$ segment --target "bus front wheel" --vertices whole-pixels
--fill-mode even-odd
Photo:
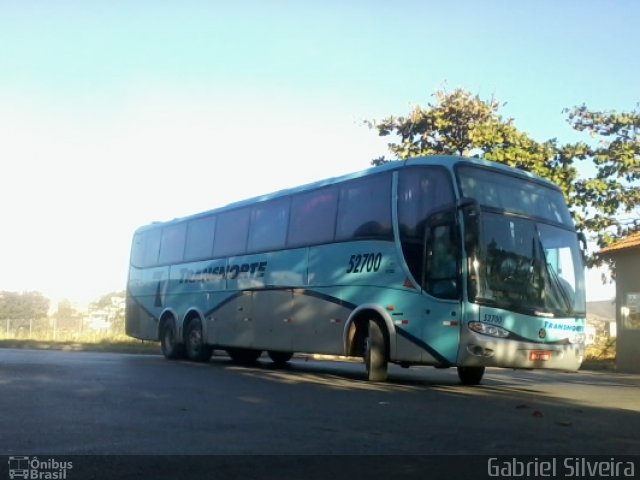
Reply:
[[[161,349],[164,356],[168,359],[178,359],[184,357],[184,346],[177,341],[176,329],[173,321],[169,320],[164,322],[160,333]]]
[[[293,352],[273,351],[267,351],[268,355],[271,360],[276,366],[281,367],[285,365],[290,361],[293,356]]]
[[[458,376],[460,380],[463,385],[479,385],[483,377],[485,371],[485,367],[465,367],[459,366],[457,368]]]
[[[192,361],[201,362],[207,362],[211,358],[212,350],[210,346],[205,343],[202,328],[202,324],[199,318],[194,318],[188,323],[185,336],[185,344],[187,357]]]
[[[378,322],[374,320],[369,320],[368,325],[368,334],[366,339],[364,359],[366,367],[368,381],[381,382],[387,380],[388,360],[388,351],[384,331]]]

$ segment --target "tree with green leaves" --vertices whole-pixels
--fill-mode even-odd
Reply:
[[[588,231],[597,233],[599,247],[606,246],[616,239],[640,229],[640,186],[638,182],[640,178],[640,111],[636,109],[629,112],[610,112],[592,111],[583,105],[565,110],[568,121],[576,130],[588,133],[594,141],[579,145],[580,151],[576,158],[585,162],[591,162],[597,169],[594,177],[578,179],[575,185],[575,193],[571,203],[578,225]]]
[[[446,154],[485,158],[528,171],[553,181],[561,188],[572,212],[578,229],[591,234],[602,248],[615,238],[640,228],[638,209],[640,205],[640,189],[636,184],[640,174],[640,112],[592,112],[585,106],[566,110],[568,122],[577,130],[591,133],[590,141],[559,145],[557,139],[539,142],[517,128],[512,118],[504,118],[500,113],[501,103],[494,98],[485,100],[462,89],[457,89],[452,92],[438,91],[434,94],[435,102],[423,107],[417,106],[405,117],[389,117],[379,122],[365,122],[380,135],[394,137],[387,146],[396,159],[388,159],[383,156],[372,161],[375,165],[398,159],[427,155]],[[593,164],[597,173],[592,179],[580,175],[578,167]],[[592,255],[588,263],[598,263],[598,258]]]
[[[125,331],[124,304],[126,296],[125,291],[117,291],[115,292],[107,293],[91,304],[91,308],[103,310],[107,312],[107,318],[111,325],[111,331],[115,334],[123,334]]]
[[[49,300],[38,292],[25,292],[21,293],[6,291],[0,292],[0,320],[36,320],[46,317],[49,309]]]
[[[124,299],[126,295],[124,291],[115,291],[103,295],[97,300],[91,304],[96,308],[107,308],[113,306],[113,298],[125,300]]]

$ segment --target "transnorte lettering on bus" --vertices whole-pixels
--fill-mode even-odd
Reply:
[[[210,266],[202,270],[181,269],[181,276],[180,283],[203,283],[214,282],[226,278],[231,279],[235,279],[239,277],[263,277],[266,271],[267,261],[259,262],[236,264],[225,266]]]
[[[548,321],[544,321],[544,329],[555,330],[566,331],[581,332],[585,329],[582,325],[578,325],[558,323]]]

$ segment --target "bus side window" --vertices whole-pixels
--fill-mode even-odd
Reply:
[[[200,260],[206,258],[210,258],[212,254],[216,222],[216,216],[209,215],[209,216],[199,218],[189,221],[187,228],[186,239],[185,252],[184,256],[186,261]]]
[[[334,240],[336,218],[338,198],[338,189],[334,187],[328,187],[314,191],[299,194],[293,197],[291,211],[291,217],[288,230],[287,247],[298,247],[326,243]]]
[[[362,238],[388,240],[392,239],[391,212],[391,176],[387,172],[369,178],[359,179],[345,183],[341,188],[337,223],[336,240],[350,240]]]
[[[131,265],[137,267],[143,266],[144,260],[144,250],[146,237],[144,233],[136,233],[133,239],[130,260]]]
[[[186,222],[174,225],[168,226],[163,229],[160,243],[159,264],[173,263],[177,263],[182,261],[185,247],[186,227]]]
[[[433,212],[440,211],[450,205],[454,205],[455,199],[451,180],[447,171],[438,167],[426,167],[418,166],[405,169],[400,173],[398,188],[398,211],[399,233],[403,254],[409,269],[416,282],[420,282],[424,277],[423,267],[427,263],[423,257],[424,249],[425,229]]]
[[[433,226],[427,234],[425,276],[424,287],[427,292],[433,296],[445,299],[458,299],[458,250],[453,239],[451,224]]]
[[[156,229],[150,230],[144,233],[144,243],[142,255],[142,267],[151,267],[157,265],[160,246],[160,238],[161,230],[157,227]]]
[[[251,223],[249,232],[248,249],[249,252],[265,251],[284,248],[286,239],[288,219],[289,217],[289,198],[284,198],[256,205],[253,209]]]
[[[249,208],[243,208],[219,214],[217,218],[216,233],[214,239],[214,246],[213,253],[214,257],[221,257],[233,255],[240,255],[245,253],[247,241],[250,216],[251,212]]]

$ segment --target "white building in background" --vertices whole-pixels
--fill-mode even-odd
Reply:
[[[110,330],[116,318],[124,316],[125,302],[125,297],[117,295],[110,298],[110,305],[98,308],[94,305],[89,305],[84,317],[84,327],[86,330],[99,331],[105,331]]]
[[[101,309],[99,310],[95,310],[89,311],[87,315],[84,318],[84,327],[86,330],[101,331],[106,331],[110,329],[111,324],[108,319],[108,311]]]
[[[617,345],[616,356],[616,367],[620,372],[640,373],[640,276],[638,272],[640,268],[640,230],[620,239],[599,252],[600,256],[611,259],[615,262],[617,283],[616,288]]]

